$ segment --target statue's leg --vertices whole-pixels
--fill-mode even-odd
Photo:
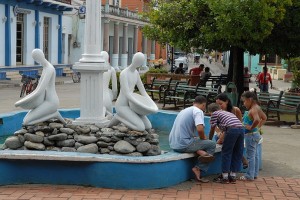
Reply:
[[[48,120],[49,119],[54,118],[54,117],[59,119],[59,120],[63,119],[60,115],[57,110],[56,105],[55,107],[52,103],[46,102],[44,102],[39,106],[34,109],[30,110],[24,118],[23,123],[23,125],[31,125]],[[65,120],[61,121],[64,122],[64,121]],[[57,115],[59,114],[59,116]]]
[[[147,117],[148,116],[141,116],[141,118],[145,126],[145,129],[148,130],[152,128],[152,125],[150,121]]]
[[[123,107],[119,107],[117,111],[117,115],[115,115],[116,119],[123,123],[131,129],[134,130],[139,131],[143,131],[145,130],[145,126],[143,121],[139,115],[134,112],[127,106],[121,106]]]

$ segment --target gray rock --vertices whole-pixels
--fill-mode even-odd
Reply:
[[[77,149],[82,146],[84,146],[84,144],[77,142],[75,144],[75,148]]]
[[[134,157],[143,156],[143,154],[138,152],[132,152],[134,153],[125,154],[126,156],[130,156]]]
[[[153,134],[149,134],[151,135],[153,139],[159,139],[159,135],[154,133],[151,133]]]
[[[39,143],[43,142],[44,137],[42,136],[29,133],[26,133],[24,136],[26,141],[29,141],[35,143]]]
[[[14,132],[14,135],[17,135],[15,136],[19,135],[23,135],[28,132],[26,131],[28,130],[21,128],[23,129],[17,130],[19,131]]]
[[[111,139],[112,142],[117,142],[121,140],[122,140],[122,138],[114,136],[112,136]]]
[[[109,132],[105,131],[99,134],[101,135],[99,136],[104,137],[110,137],[115,133],[113,132]]]
[[[95,133],[99,131],[100,129],[100,128],[94,125],[90,125],[89,127],[92,133]]]
[[[113,136],[118,137],[120,137],[121,138],[126,136],[126,133],[118,132],[120,131],[115,131],[113,135]]]
[[[76,149],[75,148],[67,147],[62,147],[61,151],[64,152],[76,152]]]
[[[22,145],[23,147],[23,143],[21,143],[18,136],[10,136],[12,137],[8,137],[5,142],[5,146],[10,149],[17,149],[21,147]]]
[[[111,128],[101,128],[101,132],[112,132],[115,131]]]
[[[28,141],[25,141],[24,146],[29,149],[40,150],[45,150],[45,145],[41,143],[36,143]]]
[[[52,146],[56,143],[55,142],[48,139],[48,137],[44,137],[44,142],[43,143],[47,146]]]
[[[73,129],[69,128],[60,128],[60,130],[59,128],[60,132],[65,133],[69,135],[74,133],[75,131]]]
[[[124,138],[124,140],[135,146],[136,146],[145,141],[145,138],[136,138],[138,139],[134,138],[128,137],[130,138]]]
[[[105,148],[109,146],[109,144],[105,142],[102,141],[98,141],[97,144],[97,146],[101,148]]]
[[[143,136],[148,135],[144,132],[137,131],[131,130],[133,131],[128,131],[128,134],[132,136]]]
[[[118,141],[114,146],[114,148],[116,152],[125,154],[134,152],[135,151],[135,147],[133,146],[128,142],[127,141],[121,140],[122,141]]]
[[[75,130],[77,132],[83,134],[87,134],[91,132],[91,129],[87,126],[77,126]]]
[[[78,142],[82,143],[83,144],[89,144],[97,142],[99,140],[94,136],[87,136],[81,135],[78,135],[74,136],[74,139]]]
[[[77,152],[88,153],[97,153],[98,151],[98,147],[97,145],[93,143],[94,144],[90,144],[82,146],[77,149]]]
[[[105,142],[110,142],[111,140],[111,138],[103,136],[98,139]]]
[[[152,145],[150,149],[144,154],[147,156],[154,156],[162,154],[161,153],[160,147],[155,145]]]
[[[56,145],[59,147],[73,147],[75,144],[75,140],[73,139],[66,139],[68,140],[58,141],[57,140]]]
[[[66,133],[60,133],[55,135],[51,135],[47,138],[50,140],[55,141],[59,141],[67,139],[67,137],[68,137]]]
[[[159,145],[159,140],[157,139],[150,139],[148,142],[151,144],[157,145],[158,143]]]
[[[46,150],[51,151],[61,151],[61,149],[57,147],[53,146],[48,146],[50,147],[46,147]]]
[[[109,154],[110,152],[110,150],[106,148],[103,148],[99,149],[99,152],[102,154]]]
[[[118,126],[117,130],[121,131],[120,132],[126,133],[130,130],[126,127],[124,126]]]
[[[106,147],[111,151],[115,150],[114,149],[114,148],[115,147],[111,146]]]
[[[46,135],[41,131],[37,131],[35,134],[39,136],[45,137],[44,136]]]
[[[151,148],[151,144],[147,142],[141,142],[136,148],[138,152],[142,153],[146,152]]]
[[[70,124],[66,124],[65,126],[66,128],[70,128],[74,130],[76,130],[76,129],[78,125]]]
[[[36,126],[33,128],[34,132],[41,131],[45,133],[49,133],[52,132],[53,129],[46,125],[42,125],[44,126]],[[32,133],[31,130],[30,132]]]
[[[24,144],[25,140],[25,139],[24,135],[20,135],[16,136],[18,137],[20,142],[23,144]]]
[[[55,128],[52,132],[51,134],[54,135],[58,134],[58,132],[59,132],[57,128]]]
[[[59,129],[64,127],[63,124],[54,122],[52,123],[50,123],[49,126],[50,128],[54,129],[56,129],[54,128]]]
[[[74,139],[74,136],[72,135],[68,135],[68,137],[66,138],[70,139]]]

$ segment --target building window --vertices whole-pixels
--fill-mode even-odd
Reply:
[[[262,64],[266,63],[265,62],[270,65],[276,65],[281,64],[280,60],[281,61],[280,57],[274,54],[268,54],[266,55],[260,55],[259,58],[259,62]]]
[[[114,6],[119,7],[119,0],[114,0]]]
[[[16,64],[18,65],[22,65],[23,63],[23,53],[24,31],[24,14],[19,13],[17,16],[16,29]]]
[[[43,48],[44,54],[46,59],[49,60],[49,35],[50,31],[49,33],[50,29],[49,31],[50,25],[50,18],[48,17],[44,17],[44,22],[43,37]]]

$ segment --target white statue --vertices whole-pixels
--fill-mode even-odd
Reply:
[[[118,93],[117,84],[117,80],[116,73],[115,69],[111,66],[110,65],[109,60],[109,56],[107,52],[105,51],[103,51],[100,53],[104,60],[106,65],[109,65],[109,67],[108,71],[104,72],[103,75],[103,102],[104,106],[106,109],[106,114],[111,116],[113,112],[112,111],[113,106],[112,105],[112,101],[117,98]],[[109,88],[109,85],[111,79],[112,85],[112,89]]]
[[[59,104],[59,100],[55,88],[55,81],[56,73],[55,69],[52,64],[48,62],[45,58],[44,53],[39,49],[34,49],[32,52],[32,56],[35,61],[39,63],[43,66],[43,70],[37,87],[34,91],[17,102],[15,104],[16,107],[21,107],[25,109],[30,109],[23,120],[23,125],[31,125],[48,120],[48,119],[55,118],[59,119],[61,122],[66,123],[58,111]]]
[[[108,126],[110,127],[119,123],[120,122],[124,123],[125,125],[134,130],[141,131],[147,130],[152,128],[151,122],[149,120],[146,116],[148,114],[155,113],[158,111],[158,107],[149,96],[146,91],[142,82],[139,74],[137,68],[143,65],[145,59],[143,53],[137,52],[133,57],[131,65],[126,68],[121,72],[120,77],[120,93],[115,104],[116,113]],[[140,94],[134,92],[136,85]]]

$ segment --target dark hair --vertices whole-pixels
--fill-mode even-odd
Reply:
[[[221,109],[219,105],[216,103],[212,103],[208,105],[208,112],[212,113]]]
[[[246,74],[249,70],[248,67],[245,67],[244,70]]]
[[[183,67],[183,63],[179,63],[179,66],[180,68]]]
[[[210,68],[209,67],[205,67],[205,72],[209,72],[210,70]]]
[[[218,99],[225,102],[227,101],[228,102],[227,106],[226,111],[231,112],[232,112],[233,108],[232,102],[231,101],[228,96],[224,93],[219,93],[221,94],[217,95],[216,99]]]
[[[250,99],[250,98],[257,102],[258,102],[258,99],[256,93],[248,91],[247,91],[242,94],[242,98],[245,98]]]
[[[195,97],[194,103],[203,104],[201,103],[206,103],[207,100],[206,99],[204,96],[199,95]]]
[[[199,67],[203,67],[204,69],[204,64],[200,64]]]

